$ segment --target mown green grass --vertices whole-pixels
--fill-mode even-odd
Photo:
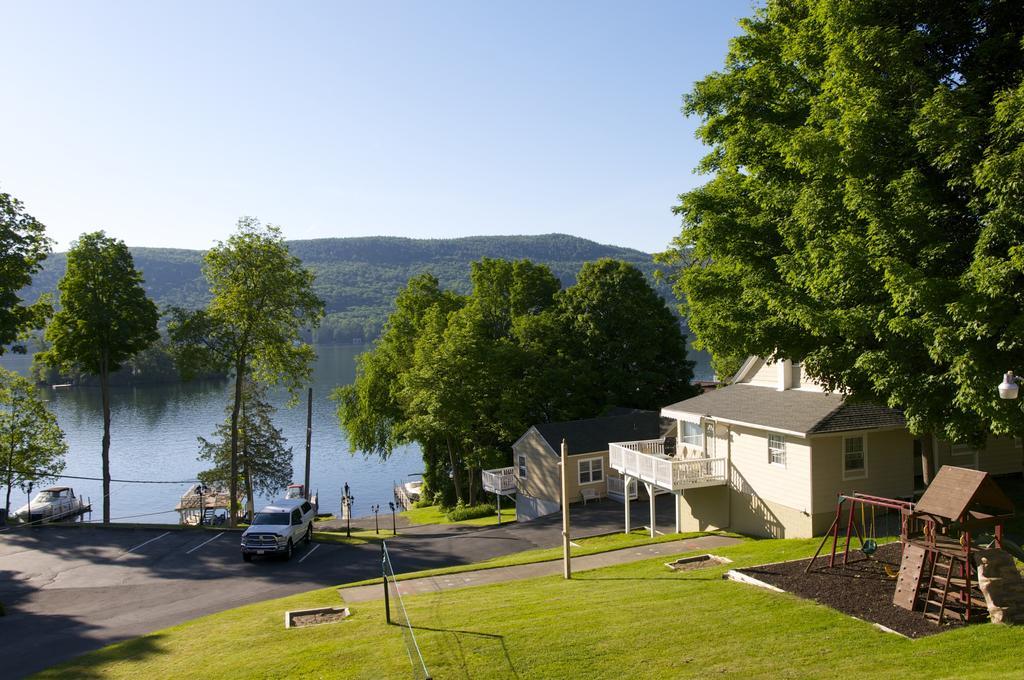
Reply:
[[[681,678],[711,676],[739,678],[818,678],[841,677],[900,678],[987,678],[1020,677],[1017,651],[1024,640],[1024,628],[978,625],[914,641],[880,632],[868,624],[805,600],[723,580],[724,566],[682,573],[668,572],[659,559],[578,573],[572,581],[551,577],[407,597],[405,604],[433,678]],[[95,652],[41,674],[45,678],[84,677],[259,677],[410,678],[411,672],[401,627],[385,623],[380,601],[352,605],[352,617],[344,623],[285,631],[282,621],[285,609],[339,604],[335,589],[326,589],[213,615]],[[755,540],[713,551],[736,561],[730,568],[809,556],[817,540]]]
[[[399,514],[411,523],[416,525],[425,524],[453,524],[475,526],[489,526],[498,524],[498,513],[485,517],[455,522],[448,519],[444,511],[438,506],[413,507]],[[502,524],[515,522],[516,518],[515,508],[501,508],[501,520]]]

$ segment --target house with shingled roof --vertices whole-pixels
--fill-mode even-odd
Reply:
[[[828,392],[803,372],[799,363],[749,358],[727,386],[662,408],[661,415],[676,422],[675,436],[668,439],[620,441],[609,444],[609,465],[628,484],[635,480],[646,487],[649,496],[666,491],[676,494],[676,531],[725,529],[749,535],[779,537],[807,537],[825,532],[834,518],[837,494],[855,491],[894,498],[909,498],[924,488],[925,480],[945,464],[998,474],[1020,474],[1024,467],[1024,456],[1018,439],[992,438],[981,448],[938,441],[925,442],[908,432],[901,412],[883,406],[849,401],[844,395]],[[630,508],[625,507],[627,531]]]

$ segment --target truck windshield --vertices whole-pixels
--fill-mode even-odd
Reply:
[[[252,524],[255,525],[289,525],[289,513],[283,512],[277,512],[273,513],[265,512],[261,512],[256,514]]]

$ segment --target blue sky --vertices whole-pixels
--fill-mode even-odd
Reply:
[[[721,67],[738,19],[751,13],[751,1],[599,2],[173,2],[31,2],[1,0],[0,62],[6,65],[0,99],[0,190],[16,195],[46,226],[61,250],[82,231],[101,228],[133,245],[203,248],[228,235],[241,214],[281,225],[288,238],[381,235],[439,238],[483,234],[567,233],[649,251],[662,250],[680,229],[671,209],[677,194],[704,181],[691,171],[704,151],[693,135],[697,122],[680,114],[681,97],[697,79]]]

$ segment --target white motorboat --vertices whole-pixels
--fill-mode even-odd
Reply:
[[[52,521],[77,516],[90,510],[89,504],[83,499],[76,496],[72,488],[63,486],[55,486],[42,490],[28,503],[20,508],[13,514],[14,518],[25,522],[46,521]]]

